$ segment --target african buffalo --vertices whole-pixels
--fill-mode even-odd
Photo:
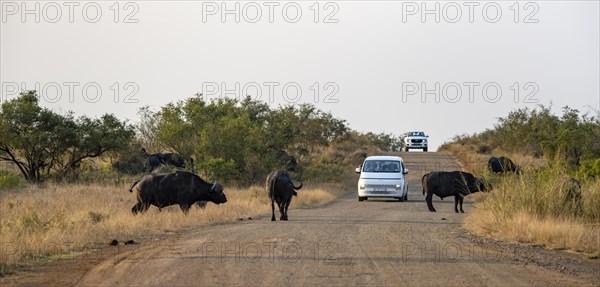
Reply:
[[[568,178],[563,180],[563,182],[559,185],[562,190],[564,190],[566,198],[569,201],[577,201],[581,200],[581,191],[582,185],[580,181],[574,178],[570,177]]]
[[[570,177],[559,180],[555,185],[558,189],[558,194],[562,194],[563,206],[565,210],[569,210],[576,214],[581,214],[582,210],[582,196],[581,192],[582,186],[581,182],[574,178]]]
[[[161,153],[157,153],[155,154],[151,154],[147,156],[146,163],[147,170],[151,172],[152,171],[160,166],[162,162],[162,155]]]
[[[163,154],[162,155],[161,162],[166,165],[171,165],[180,168],[185,168],[185,159],[181,156],[177,154],[173,153],[165,153]]]
[[[455,196],[455,210],[457,214],[459,211],[456,205],[460,204],[460,213],[464,213],[462,206],[463,204],[463,197],[471,193],[488,190],[492,188],[486,185],[482,179],[476,178],[470,173],[460,171],[444,172],[439,171],[426,174],[422,177],[423,194],[427,194],[426,197],[427,206],[431,212],[436,212],[436,211],[432,204],[432,197],[434,194],[443,199],[444,197]]]
[[[187,214],[190,208],[194,203],[204,201],[210,201],[216,204],[226,203],[227,199],[223,191],[223,187],[217,183],[210,184],[191,172],[178,171],[173,173],[167,173],[149,174],[133,184],[129,191],[133,192],[134,187],[136,187],[138,201],[132,209],[132,213],[144,212],[152,205],[156,206],[160,209],[167,206],[178,204],[183,212]]]
[[[296,171],[296,169],[298,165],[298,163],[296,159],[293,155],[288,154],[285,150],[275,147],[271,146],[270,148],[273,149],[276,161],[280,166],[278,167],[288,171]]]
[[[496,173],[501,173],[514,172],[520,174],[521,172],[520,168],[518,165],[514,164],[512,160],[506,157],[502,156],[500,157],[491,157],[488,161],[488,167],[491,172]]]
[[[153,154],[146,154],[146,164],[147,170],[152,171],[159,167],[161,165],[169,165],[174,166],[178,168],[185,168],[186,166],[184,157],[178,154],[172,153],[155,153]],[[190,156],[190,162],[192,160]]]
[[[271,201],[272,213],[272,221],[275,221],[275,211],[274,202],[277,202],[281,215],[280,220],[288,221],[287,211],[293,196],[297,195],[296,190],[302,189],[302,181],[299,187],[294,186],[291,178],[287,172],[283,171],[276,171],[269,174],[266,181],[266,187],[269,197]]]

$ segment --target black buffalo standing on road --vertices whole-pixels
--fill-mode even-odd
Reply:
[[[436,212],[436,211],[432,204],[432,197],[434,194],[443,199],[444,197],[455,196],[455,210],[457,214],[459,211],[458,206],[460,203],[460,213],[464,213],[462,206],[464,196],[476,192],[489,190],[491,187],[486,186],[486,185],[482,179],[476,178],[470,173],[460,171],[444,172],[439,171],[426,174],[422,177],[423,194],[427,194],[426,197],[427,206],[431,212]]]
[[[267,176],[266,185],[267,192],[271,201],[272,213],[272,221],[275,221],[275,210],[274,203],[277,202],[281,215],[280,220],[288,221],[287,211],[293,196],[297,195],[296,190],[302,189],[302,181],[299,187],[294,186],[291,178],[287,172],[283,171],[276,171],[271,173]]]
[[[506,157],[502,156],[500,157],[491,157],[488,161],[488,167],[491,172],[496,173],[503,173],[512,172],[520,174],[521,172],[520,168],[518,165],[514,164],[512,160]]]
[[[133,184],[129,191],[133,192],[134,187],[136,187],[137,197],[138,201],[132,209],[132,213],[144,212],[152,205],[156,206],[160,209],[167,206],[178,204],[183,212],[187,214],[191,205],[197,202],[208,201],[219,204],[228,202],[223,191],[223,187],[217,183],[208,183],[195,174],[182,171],[172,173],[149,174]]]

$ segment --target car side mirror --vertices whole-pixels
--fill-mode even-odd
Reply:
[[[361,171],[361,169],[362,168],[359,167],[355,168],[355,172],[358,173],[362,172]]]
[[[426,135],[426,139],[427,138],[430,136]]]
[[[407,168],[405,168],[403,172],[403,174],[408,174],[409,173],[409,169]]]

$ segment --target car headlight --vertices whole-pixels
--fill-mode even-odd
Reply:
[[[396,190],[400,190],[401,189],[401,185],[400,184],[396,184],[395,187]]]
[[[358,187],[362,190],[366,189],[365,188],[365,184],[362,184]]]

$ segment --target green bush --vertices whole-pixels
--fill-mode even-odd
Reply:
[[[226,160],[222,158],[213,158],[215,159],[210,159],[200,165],[200,169],[209,177],[205,180],[216,180],[222,182],[233,182],[238,178],[238,174],[235,161],[231,160]]]
[[[13,174],[0,173],[0,189],[15,189],[21,186],[22,184],[22,180],[19,176],[11,175]]]
[[[98,118],[89,118],[85,116],[75,117],[72,112],[60,114],[40,105],[36,91],[22,92],[20,97],[5,102],[0,105],[0,153],[0,158],[14,163],[27,181],[38,183],[49,177],[51,172],[58,178],[62,175],[69,176],[78,172],[78,168],[87,160],[121,150],[133,139],[135,134],[133,126],[121,121],[111,114],[106,114]]]
[[[477,134],[457,136],[450,142],[441,146],[440,151],[451,144],[466,145],[471,145],[475,147],[475,151],[481,154],[508,153],[530,155],[539,158],[543,158],[550,162],[559,162],[572,171],[577,171],[583,162],[597,159],[600,155],[600,117],[590,117],[586,114],[581,114],[578,110],[567,107],[563,108],[562,116],[552,114],[550,107],[541,106],[535,109],[524,108],[511,111],[506,117],[500,118],[494,128]]]
[[[341,176],[345,173],[349,173],[349,168],[343,166],[339,164],[327,163],[322,163],[318,162],[307,166],[305,171],[302,176],[308,182],[338,182]]]
[[[588,160],[584,161],[580,167],[578,172],[581,177],[586,178],[592,178],[596,179],[600,178],[600,158],[593,160]]]
[[[315,178],[336,181],[343,180],[339,175],[350,169],[348,155],[356,155],[350,166],[357,166],[367,153],[380,150],[389,151],[400,150],[402,142],[400,137],[389,134],[360,133],[349,129],[346,122],[309,104],[287,106],[271,109],[267,104],[247,98],[243,99],[230,99],[226,98],[207,102],[200,96],[168,104],[155,113],[145,108],[140,111],[141,117],[140,130],[144,137],[142,140],[193,158],[197,170],[208,178],[242,185],[263,184],[267,174],[275,170],[290,169],[293,157],[297,164],[295,172],[309,178]],[[302,174],[304,168],[309,174]],[[362,151],[356,154],[357,149]]]

